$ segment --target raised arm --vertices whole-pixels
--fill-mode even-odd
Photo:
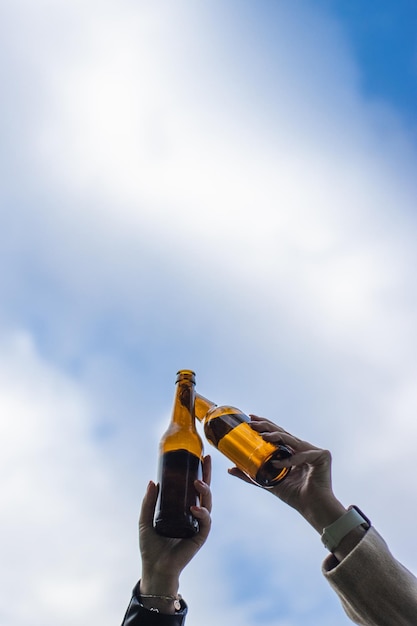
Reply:
[[[211,471],[211,458],[206,456],[203,463],[203,480],[194,482],[200,497],[200,507],[192,507],[192,514],[198,519],[200,528],[198,533],[190,539],[174,539],[163,537],[157,534],[153,526],[153,521],[158,492],[158,486],[150,480],[142,504],[139,523],[139,540],[142,565],[141,579],[134,589],[133,596],[121,626],[182,626],[188,609],[182,599],[178,594],[180,574],[204,544],[209,534],[211,523],[210,515],[212,503],[210,487]]]
[[[293,450],[292,458],[277,462],[278,467],[293,467],[284,480],[269,491],[299,512],[321,536],[330,553],[324,561],[322,569],[324,575],[338,595],[347,614],[354,622],[363,626],[412,626],[417,624],[417,578],[394,558],[385,542],[362,512],[353,507],[345,507],[336,497],[332,489],[331,472],[331,455],[329,451],[321,449],[292,435],[269,420],[251,415],[251,424],[266,440],[276,443],[283,443]],[[248,482],[252,482],[235,467],[228,472]]]

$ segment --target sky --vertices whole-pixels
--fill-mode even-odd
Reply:
[[[369,516],[399,560],[417,573],[415,450],[417,439],[417,345],[416,320],[417,10],[412,1],[269,1],[113,0],[18,0],[0,6],[0,136],[0,479],[3,502],[0,520],[0,622],[8,626],[83,626],[87,623],[120,624],[140,571],[137,531],[139,508],[148,480],[156,478],[158,442],[169,421],[177,369],[195,370],[198,391],[215,402],[269,417],[296,435],[332,452],[334,490],[345,506],[355,503]],[[188,625],[253,626],[332,626],[350,623],[320,570],[325,553],[317,534],[298,515],[269,494],[228,476],[229,462],[206,442],[213,459],[213,528],[207,544],[182,574],[180,591],[189,605]]]

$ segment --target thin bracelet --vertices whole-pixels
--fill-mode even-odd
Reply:
[[[140,593],[140,597],[143,598],[155,598],[174,603],[174,609],[178,612],[181,608],[181,601],[182,597],[179,593],[177,596],[160,595],[150,594],[146,594]]]

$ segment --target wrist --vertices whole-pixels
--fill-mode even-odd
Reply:
[[[179,584],[179,576],[170,574],[171,575],[164,575],[153,572],[147,572],[143,570],[140,585],[140,589],[143,594],[163,595],[170,596],[175,596],[178,594]]]
[[[329,526],[347,512],[347,510],[337,498],[333,494],[329,494],[323,498],[317,498],[311,506],[302,513],[305,518],[316,531],[320,534],[323,532],[323,529]]]
[[[355,504],[349,507],[347,512],[329,526],[323,529],[323,533],[321,538],[324,545],[340,562],[359,543],[371,525],[370,521]]]
[[[163,592],[156,592],[151,586],[151,590],[147,588],[147,584],[145,579],[145,585],[141,579],[137,585],[135,595],[137,596],[140,603],[145,609],[163,614],[172,615],[182,608],[182,601],[181,597],[178,593],[170,594]]]
[[[363,538],[368,530],[362,526],[358,526],[350,531],[341,541],[337,548],[333,552],[335,558],[340,562],[350,553]]]

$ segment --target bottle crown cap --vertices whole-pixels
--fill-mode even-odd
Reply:
[[[181,380],[189,380],[193,383],[195,383],[195,372],[191,370],[190,370],[182,369],[184,370],[179,370],[177,373],[176,383],[177,383]]]

